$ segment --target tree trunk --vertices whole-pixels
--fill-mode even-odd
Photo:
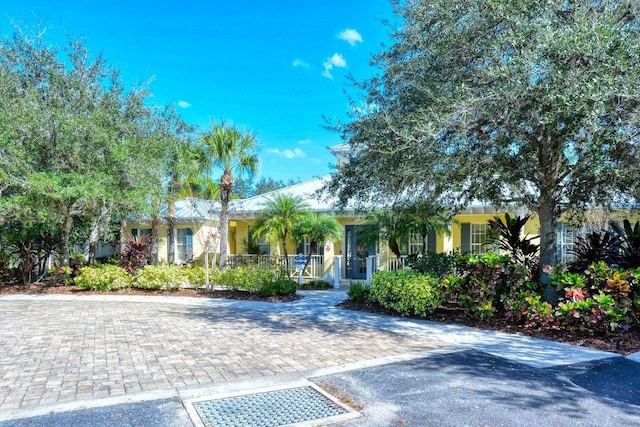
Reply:
[[[172,264],[176,264],[176,240],[174,235],[175,233],[175,201],[171,200],[168,204],[168,225],[167,248],[167,259],[168,263]]]
[[[284,237],[282,241],[283,248],[283,252],[285,259],[285,265],[286,273],[289,278],[291,278],[290,273],[289,267],[289,263],[287,247],[287,234],[285,231]]]
[[[555,301],[557,298],[554,288],[549,284],[549,278],[548,273],[545,273],[545,266],[549,266],[557,264],[557,236],[558,198],[551,195],[547,192],[541,191],[538,213],[540,222],[540,281],[548,286],[545,293],[546,300]]]
[[[421,234],[422,242],[422,256],[425,257],[427,252],[427,239],[428,233],[424,233],[426,234]]]
[[[126,217],[122,217],[120,221],[120,253],[121,255],[124,251],[128,240],[127,231],[126,233],[127,226],[127,222]]]
[[[219,267],[220,271],[224,271],[226,269],[228,250],[228,238],[229,216],[229,209],[228,207],[231,191],[226,189],[221,189],[220,195],[221,205],[220,216],[218,228],[218,233],[220,237],[220,254]]]
[[[219,267],[220,271],[224,271],[226,269],[228,250],[228,238],[229,216],[229,203],[231,199],[232,191],[234,183],[234,179],[230,170],[225,170],[220,180],[220,199],[221,203],[220,220],[218,228],[220,241],[220,254]]]
[[[159,223],[159,219],[157,215],[153,215],[152,220],[152,236],[150,252],[150,260],[152,265],[158,265],[158,255],[159,247],[158,249]]]
[[[95,262],[95,258],[99,237],[99,217],[96,216],[91,219],[91,229],[89,239],[89,245],[88,264],[92,264]]]
[[[70,266],[70,255],[69,242],[71,230],[73,222],[73,217],[66,211],[61,231],[61,260],[62,266]]]

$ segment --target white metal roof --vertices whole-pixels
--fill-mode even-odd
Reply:
[[[182,199],[175,202],[175,217],[179,220],[191,220],[196,219],[217,221],[219,218],[220,202],[193,198],[188,198],[186,199]],[[168,213],[168,208],[166,205],[161,208],[161,216],[165,217]]]
[[[303,182],[245,199],[233,200],[231,207],[231,218],[253,218],[259,216],[268,200],[277,195],[283,195],[296,196],[302,198],[306,203],[310,210],[317,212],[332,212],[335,201],[334,197],[329,197],[320,194],[319,190],[330,180],[331,176],[327,175],[322,177]]]

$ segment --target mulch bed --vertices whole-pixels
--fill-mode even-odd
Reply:
[[[592,331],[569,331],[555,327],[541,328],[528,327],[524,325],[510,323],[503,319],[492,319],[484,321],[466,317],[462,308],[450,306],[440,309],[423,319],[446,323],[461,324],[481,329],[495,330],[560,342],[626,355],[640,351],[640,328],[635,327],[621,335],[608,335]],[[336,306],[339,308],[393,316],[395,313],[374,303],[358,303],[348,300]]]

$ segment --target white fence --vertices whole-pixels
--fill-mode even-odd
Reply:
[[[288,264],[286,256],[243,254],[228,255],[227,262],[227,266],[231,268],[244,265],[256,265],[265,268],[270,268],[276,266],[281,266],[287,270],[290,276],[298,277],[300,269],[296,268],[295,257],[298,255],[288,255]],[[312,255],[307,267],[303,272],[303,278],[319,279],[323,277],[324,265],[323,255]]]

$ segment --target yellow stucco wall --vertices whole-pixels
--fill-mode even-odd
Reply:
[[[203,224],[198,224],[194,222],[192,223],[183,223],[175,225],[175,230],[182,229],[191,228],[193,232],[193,258],[196,263],[202,265],[204,262],[204,251],[203,249],[206,237],[208,233],[217,232],[217,225],[210,222]],[[158,224],[158,260],[160,264],[174,261],[168,259],[168,228],[167,224]],[[143,230],[152,228],[150,224],[129,224],[127,227],[127,233],[131,233],[133,229]]]
[[[456,215],[453,220],[452,225],[452,250],[461,253],[461,224],[468,223],[479,223],[486,224],[489,219],[493,219],[495,215],[491,214],[465,214],[461,215]]]

